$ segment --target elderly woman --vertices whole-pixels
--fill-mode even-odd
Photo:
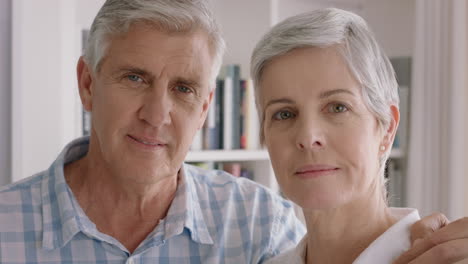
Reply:
[[[261,118],[261,140],[267,146],[278,182],[284,194],[303,209],[308,233],[296,248],[277,257],[270,263],[389,263],[410,247],[409,227],[419,219],[418,210],[388,208],[386,198],[384,170],[399,122],[398,95],[396,78],[390,62],[376,41],[365,21],[355,14],[337,9],[322,9],[292,17],[277,25],[268,32],[257,45],[253,53],[251,62],[252,74],[256,85],[257,105]]]

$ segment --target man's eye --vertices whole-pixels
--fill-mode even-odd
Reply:
[[[328,110],[328,112],[333,113],[342,113],[348,111],[348,109],[345,105],[338,103],[333,104],[329,105]]]
[[[275,113],[273,117],[274,120],[284,120],[289,119],[294,117],[294,114],[292,112],[288,111],[279,111]]]
[[[143,81],[142,78],[137,75],[131,74],[127,76],[127,79],[133,82],[141,82]]]
[[[177,91],[184,93],[191,93],[192,91],[191,89],[187,87],[182,85],[177,85],[179,86],[176,86]]]

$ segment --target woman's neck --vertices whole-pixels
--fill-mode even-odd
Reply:
[[[308,211],[304,212],[308,232],[307,245],[306,263],[351,263],[378,237],[396,222],[382,198],[380,194],[362,197],[348,204],[333,209]]]

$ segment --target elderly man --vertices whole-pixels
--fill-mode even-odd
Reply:
[[[65,148],[48,170],[0,190],[0,263],[259,263],[295,245],[304,234],[304,229],[295,217],[290,204],[269,191],[250,181],[234,178],[225,173],[203,170],[183,164],[184,159],[194,135],[204,122],[213,94],[216,75],[220,67],[224,44],[209,10],[202,0],[108,0],[100,10],[92,26],[85,55],[79,60],[77,68],[80,95],[84,108],[93,113],[91,137],[74,140]],[[421,246],[404,256],[409,260],[425,253],[430,246]],[[419,228],[432,224],[435,218],[419,223]],[[455,239],[455,235],[447,235],[444,242]],[[459,250],[445,256],[460,256]]]
[[[250,181],[237,179],[225,173],[203,170],[183,164],[194,134],[202,127],[213,95],[216,75],[220,67],[224,48],[224,43],[209,11],[203,1],[171,0],[150,1],[137,0],[109,0],[102,7],[93,23],[84,57],[79,60],[77,70],[80,98],[85,109],[92,112],[92,131],[90,137],[73,141],[66,147],[49,169],[22,182],[3,188],[0,193],[0,263],[258,263],[295,244],[303,236],[304,229],[295,217],[291,205],[269,191]]]

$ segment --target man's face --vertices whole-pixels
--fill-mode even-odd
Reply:
[[[128,33],[111,39],[109,46],[98,73],[89,73],[89,85],[80,84],[80,92],[84,106],[92,113],[92,127],[90,153],[112,173],[130,180],[142,183],[150,183],[176,174],[186,155],[194,135],[204,122],[212,95],[211,82],[213,60],[206,35],[202,32],[182,33],[167,33],[145,24],[136,24],[131,26]],[[85,67],[84,73],[80,75],[81,81],[89,68]]]

